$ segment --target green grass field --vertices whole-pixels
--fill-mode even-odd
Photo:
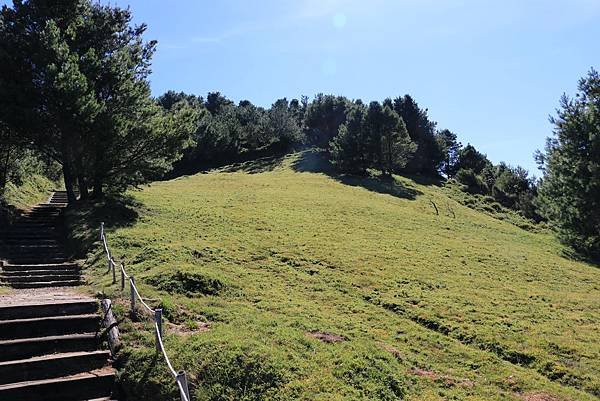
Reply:
[[[159,356],[155,354],[150,322],[125,320],[128,294],[111,284],[96,238],[98,221],[106,221],[110,245],[134,275],[141,291],[153,306],[163,306],[167,320],[166,346],[176,367],[190,373],[193,399],[198,400],[593,400],[600,396],[600,268],[564,258],[562,248],[548,231],[531,232],[459,204],[448,188],[398,177],[394,182],[340,177],[320,172],[318,156],[305,152],[277,162],[256,163],[163,182],[129,193],[129,198],[71,211],[69,222],[75,229],[74,239],[89,248],[87,277],[91,285],[117,300],[124,346],[120,378],[136,399],[157,400],[175,399],[175,388]]]

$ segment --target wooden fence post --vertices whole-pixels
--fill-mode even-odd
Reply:
[[[190,401],[189,391],[187,379],[185,372],[186,371],[181,371],[177,374],[176,381],[181,384],[180,392],[182,391],[185,393],[181,395],[181,400],[184,401],[186,400]],[[185,394],[185,398],[184,397]]]
[[[130,290],[131,308],[131,313],[132,319],[136,319],[135,302],[135,296],[136,298],[135,289],[135,280],[133,276],[131,276],[130,279]]]
[[[122,263],[120,264],[121,272],[121,291],[123,291],[125,287],[125,274],[124,263]]]
[[[103,299],[101,302],[102,308],[105,315],[104,322],[103,320],[104,325],[107,330],[109,346],[111,351],[111,354],[114,358],[121,346],[119,337],[119,333],[116,319],[112,311],[112,305],[110,299]]]
[[[162,309],[156,309],[154,318],[156,323],[157,332],[156,333],[156,344],[157,352],[161,352],[160,341],[162,341],[163,336],[162,319]]]

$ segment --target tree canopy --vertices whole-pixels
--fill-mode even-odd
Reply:
[[[151,59],[157,42],[143,40],[146,25],[133,26],[130,10],[83,0],[51,1],[30,0],[25,2],[16,1],[13,7],[3,6],[0,17],[0,120],[29,146],[57,160],[62,166],[65,183],[70,199],[74,199],[74,186],[76,181],[82,197],[86,198],[89,185],[93,186],[95,195],[101,196],[106,185],[116,190],[146,182],[170,168],[170,163],[187,143],[195,118],[193,110],[182,106],[172,113],[164,112],[151,97],[148,79]]]
[[[560,107],[556,116],[551,118],[554,128],[554,136],[548,139],[544,154],[540,153],[538,157],[545,173],[539,192],[541,211],[557,228],[560,239],[582,255],[600,261],[600,84],[600,74],[593,69],[578,83],[578,92],[575,98],[570,98],[565,95],[561,98]]]

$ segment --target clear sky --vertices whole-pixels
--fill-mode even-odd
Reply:
[[[504,161],[537,170],[531,154],[543,145],[552,128],[547,117],[553,113],[563,92],[574,94],[578,79],[592,67],[600,68],[600,0],[215,0],[110,0],[111,4],[130,5],[136,21],[148,23],[147,39],[157,39],[159,43],[153,64],[152,89],[156,96],[169,89],[202,95],[210,91],[219,91],[236,101],[247,99],[258,105],[269,106],[276,98],[324,93],[341,94],[366,101],[382,99],[410,93],[441,127],[455,131],[463,143],[471,142],[495,162]]]

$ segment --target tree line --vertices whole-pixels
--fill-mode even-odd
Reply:
[[[362,175],[375,170],[385,177],[394,174],[414,174],[431,177],[453,178],[462,183],[467,191],[491,196],[504,206],[517,210],[527,217],[538,221],[542,218],[536,211],[534,202],[537,192],[537,180],[521,167],[512,167],[503,163],[496,165],[471,145],[463,146],[458,140],[456,134],[447,129],[438,129],[437,125],[410,95],[365,104],[361,99],[351,100],[343,96],[318,94],[312,99],[305,97],[289,100],[285,98],[276,100],[269,109],[254,105],[246,99],[237,104],[218,92],[209,93],[205,98],[180,92],[168,91],[157,100],[167,112],[182,101],[191,106],[199,117],[197,127],[192,135],[194,144],[184,151],[182,159],[175,162],[170,177],[194,173],[200,170],[255,158],[282,154],[305,147],[316,147],[326,151],[333,165],[340,173]]]
[[[385,177],[395,174],[434,176],[458,181],[466,191],[486,195],[534,220],[547,219],[556,229],[561,240],[586,257],[600,259],[600,124],[600,78],[593,68],[579,83],[579,92],[574,99],[563,97],[557,116],[552,119],[556,131],[537,158],[544,174],[539,181],[522,168],[502,163],[495,165],[472,145],[463,146],[452,131],[440,128],[410,95],[370,102],[333,95],[318,94],[314,98],[278,99],[268,108],[257,106],[246,100],[236,103],[215,91],[205,97],[170,91],[157,98],[152,97],[148,77],[157,42],[144,40],[146,25],[133,25],[130,10],[86,0],[28,0],[1,7],[0,16],[0,193],[8,181],[16,182],[31,169],[54,171],[59,166],[69,198],[73,202],[78,191],[81,199],[102,196],[107,189],[116,192],[154,180],[197,172],[202,169],[265,156],[279,155],[308,146],[325,150],[332,164],[340,173],[361,175],[376,172]]]

